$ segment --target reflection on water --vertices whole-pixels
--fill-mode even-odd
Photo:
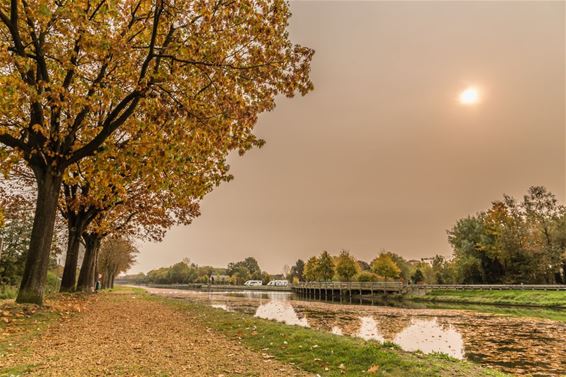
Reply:
[[[380,333],[376,322],[374,318],[369,316],[360,317],[360,325],[359,329],[355,335],[356,336],[361,338],[365,340],[374,340],[380,342],[384,342],[385,338]]]
[[[309,327],[309,325],[306,317],[299,318],[296,312],[289,301],[273,300],[264,304],[260,304],[255,312],[255,316],[261,318],[279,321],[291,325],[296,325],[304,327]]]
[[[464,342],[461,334],[450,325],[444,327],[439,325],[437,319],[435,318],[430,320],[418,319],[412,319],[411,324],[396,335],[393,341],[406,351],[415,351],[419,350],[425,353],[440,352],[455,358],[460,359],[464,359]]]
[[[455,358],[471,360],[516,375],[555,376],[566,375],[566,340],[566,323],[542,319],[513,317],[451,309],[433,309],[356,305],[340,305],[322,302],[297,300],[288,292],[210,292],[148,288],[150,292],[171,297],[188,298],[225,310],[247,313],[262,318],[279,321],[287,324],[313,328],[339,335],[359,337],[371,341],[391,341],[407,351],[436,352],[443,353]]]

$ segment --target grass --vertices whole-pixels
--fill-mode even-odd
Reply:
[[[0,299],[13,299],[16,297],[17,293],[17,288],[13,286],[4,285],[0,285]]]
[[[501,305],[530,307],[553,308],[566,309],[566,291],[538,291],[516,290],[452,290],[434,290],[423,296],[404,296],[405,300],[451,303],[472,304],[478,304]]]
[[[29,347],[30,340],[43,333],[49,325],[65,317],[68,318],[76,314],[69,312],[64,313],[59,309],[53,308],[48,305],[41,307],[31,304],[17,304],[12,300],[4,300],[0,302],[0,312],[8,312],[12,314],[8,317],[11,321],[8,323],[0,320],[0,376],[9,376],[11,377],[23,375],[33,369],[34,365],[20,365],[5,367],[1,362],[5,355],[15,352],[22,353],[27,353],[31,351]],[[80,294],[51,294],[50,298],[54,300],[66,300],[66,302],[74,302],[84,296]]]
[[[513,317],[530,318],[538,318],[562,322],[566,322],[566,310],[562,309],[540,308],[512,306],[477,304],[471,304],[436,302],[412,302],[411,308],[442,309],[468,310],[483,313],[487,313]]]
[[[55,312],[41,309],[29,316],[25,316],[18,319],[17,325],[12,324],[8,325],[4,322],[0,322],[0,334],[9,326],[13,329],[15,325],[17,331],[10,333],[7,337],[0,337],[0,360],[10,351],[17,349],[20,352],[28,352],[26,345],[30,339],[40,334],[52,322],[60,318],[60,315]],[[0,368],[0,376],[18,375],[31,367],[29,366],[18,366],[14,368]]]
[[[457,360],[442,354],[405,353],[392,343],[381,344],[354,338],[334,335],[329,333],[257,318],[245,314],[229,312],[188,301],[145,295],[145,299],[156,300],[188,312],[209,327],[241,342],[255,351],[265,353],[283,362],[293,364],[304,370],[324,377],[341,376],[358,376],[370,374],[367,370],[373,371],[378,376],[504,376],[504,374],[493,370],[482,368],[472,363]]]

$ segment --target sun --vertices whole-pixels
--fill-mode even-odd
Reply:
[[[460,93],[458,98],[460,103],[463,105],[474,105],[478,103],[480,99],[480,95],[478,89],[474,87],[468,87]]]

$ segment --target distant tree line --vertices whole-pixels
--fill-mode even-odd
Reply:
[[[382,251],[369,262],[357,259],[346,250],[342,250],[336,256],[324,251],[319,255],[310,257],[306,262],[299,258],[293,266],[284,268],[286,272],[285,276],[290,282],[309,281],[357,281],[362,282],[399,280],[416,284],[493,284],[497,283],[514,284],[566,283],[566,208],[560,205],[554,195],[543,187],[535,186],[519,201],[507,195],[502,200],[493,202],[490,208],[475,215],[458,220],[448,232],[448,239],[453,248],[453,255],[449,258],[440,255],[420,260],[408,260],[391,251]],[[138,275],[131,278],[138,282],[168,284],[179,283],[207,282],[211,275],[217,283],[242,284],[247,280],[261,280],[265,283],[272,279],[284,277],[263,273],[256,259],[249,257],[241,261],[228,264],[227,268],[200,267],[186,260],[169,267],[150,271],[147,275]]]
[[[379,254],[369,263],[355,258],[346,250],[341,250],[337,256],[330,255],[327,251],[323,251],[320,255],[309,258],[305,264],[301,259],[291,269],[290,280],[295,282],[302,281],[356,281],[363,282],[401,280],[417,283],[425,281],[434,282],[435,271],[442,276],[441,269],[445,269],[445,260],[442,256],[435,257],[435,261],[440,259],[442,263],[431,264],[427,262],[414,260],[409,261],[397,254],[385,250]]]
[[[520,201],[507,195],[501,200],[493,202],[490,208],[475,215],[458,220],[448,232],[448,239],[454,251],[453,256],[449,259],[439,255],[419,261],[409,261],[393,252],[382,252],[369,263],[356,259],[347,251],[342,251],[335,257],[325,251],[308,259],[306,264],[300,259],[291,269],[290,279],[297,281],[384,281],[390,279],[398,279],[414,283],[445,284],[453,283],[470,284],[492,284],[496,283],[517,284],[566,284],[566,207],[559,204],[555,196],[540,186],[532,186]]]
[[[248,257],[241,261],[229,263],[226,268],[220,268],[208,266],[199,266],[186,258],[182,261],[168,267],[164,267],[152,270],[145,274],[128,275],[124,279],[131,282],[139,284],[183,284],[196,283],[227,284],[242,285],[248,280],[260,280],[265,284],[274,279],[283,279],[283,275],[271,275],[261,269],[256,259],[252,257]]]

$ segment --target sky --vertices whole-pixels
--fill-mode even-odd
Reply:
[[[334,254],[345,248],[358,258],[369,261],[383,250],[393,251],[409,259],[452,254],[445,232],[460,218],[485,209],[505,193],[521,197],[531,185],[544,185],[564,203],[566,166],[565,161],[565,3],[560,1],[438,2],[363,2],[293,1],[289,30],[292,41],[315,49],[311,75],[316,89],[305,97],[280,98],[274,111],[261,115],[255,132],[268,142],[265,147],[229,159],[235,179],[219,187],[202,201],[202,215],[189,226],[172,228],[162,243],[139,243],[140,255],[131,273],[167,266],[186,258],[200,265],[222,266],[252,255],[268,273],[282,273],[283,267],[326,250]],[[460,93],[471,86],[478,91],[479,103],[466,106],[457,101]]]

